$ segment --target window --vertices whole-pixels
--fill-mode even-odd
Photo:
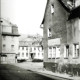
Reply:
[[[20,49],[20,46],[17,48]]]
[[[20,57],[20,51],[17,56]]]
[[[56,46],[56,50],[55,54],[56,58],[60,58],[60,46]]]
[[[38,47],[39,52],[40,50],[40,48]]]
[[[53,47],[52,56],[52,58],[56,58],[56,47]]]
[[[51,4],[51,14],[54,14],[54,6],[55,5]]]
[[[26,53],[26,57],[28,57],[28,53]]]
[[[12,36],[12,41],[14,41],[14,36]]]
[[[49,47],[48,50],[48,58],[52,58],[52,47]]]
[[[11,45],[11,50],[14,50],[14,45]]]
[[[69,57],[69,45],[66,45],[66,57]]]
[[[28,47],[26,47],[26,50],[28,50]]]
[[[22,57],[24,57],[24,53],[22,53]]]
[[[60,56],[60,47],[49,47],[48,50],[48,58],[59,58]]]
[[[30,52],[32,52],[32,48],[30,48]]]
[[[75,58],[79,57],[79,44],[74,44],[73,47],[73,57]]]
[[[64,46],[64,58],[68,58],[69,56],[69,45],[65,45],[67,46]]]
[[[40,54],[41,53],[38,53],[38,57]]]
[[[34,50],[36,50],[36,47],[34,47]]]
[[[3,50],[6,50],[6,46],[7,45],[3,44]]]
[[[48,37],[51,37],[52,36],[51,32],[51,28],[48,28]]]
[[[22,50],[24,50],[24,47],[22,47]]]
[[[6,36],[3,36],[3,40],[6,40]]]

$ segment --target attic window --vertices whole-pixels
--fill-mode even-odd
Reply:
[[[51,4],[51,14],[55,13],[54,12],[54,6],[55,5]]]

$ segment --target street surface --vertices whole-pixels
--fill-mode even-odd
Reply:
[[[48,77],[38,74],[32,71],[23,69],[12,65],[6,64],[0,64],[0,80],[55,80]]]

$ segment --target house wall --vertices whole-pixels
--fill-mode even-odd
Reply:
[[[2,53],[2,35],[1,35],[1,25],[0,25],[0,54]],[[1,55],[0,55],[0,62],[1,62]],[[1,24],[1,23],[0,23]]]
[[[80,36],[80,29],[79,29],[80,25],[79,24],[80,24],[80,19],[78,18],[68,21],[68,23],[67,23],[67,44],[69,44],[70,48],[69,48],[69,58],[70,59],[69,62],[73,62],[73,63],[79,63],[79,60],[80,60],[80,56],[77,57],[76,59],[74,59],[74,54],[76,53],[74,52],[76,50],[74,49],[74,45],[77,44],[79,45],[79,49],[80,49],[80,37],[79,36]],[[80,50],[79,50],[79,55],[80,55]],[[70,58],[71,58],[71,59]]]
[[[3,25],[2,28],[2,32],[5,32],[12,33],[12,27],[10,26]]]
[[[44,45],[44,62],[50,61],[47,56],[48,56],[48,43],[47,45],[48,41],[48,31],[47,33],[48,30],[46,29],[51,28],[51,32],[53,39],[55,35],[56,38],[61,38],[60,43],[61,41],[62,46],[61,44],[60,54],[63,54],[61,55],[63,60],[63,56],[64,50],[63,52],[64,47],[64,43],[67,43],[67,31],[66,26],[67,16],[68,14],[62,6],[58,1],[59,0],[49,0],[45,11],[45,20],[43,29],[44,35],[44,40],[43,38],[44,43],[43,41]],[[51,14],[51,4],[55,5],[54,6],[54,12],[55,13]]]
[[[34,58],[37,59],[43,59],[43,52],[42,47],[38,46],[39,47],[33,47],[37,49],[35,50],[34,51],[35,55]]]
[[[12,24],[6,20],[4,19],[0,19],[3,21],[0,26],[0,37],[1,35],[0,40],[0,45],[1,43],[0,47],[1,46],[0,50],[1,48],[0,52],[1,50],[1,63],[15,63],[16,61],[16,55],[18,52],[19,41],[18,40],[19,34],[17,33],[15,33],[15,36],[12,32],[13,28],[12,29]],[[2,40],[2,41],[1,42],[1,40]]]
[[[27,51],[25,46],[23,46],[19,48],[19,52],[17,53],[21,54],[18,56],[18,59],[24,59],[28,60],[31,59],[31,53],[33,53],[33,59],[43,59],[43,52],[42,47],[37,46],[39,47],[35,46],[33,47],[34,46],[30,47],[29,46],[27,47],[28,49]],[[26,56],[26,53],[28,53],[28,56]],[[23,52],[24,54],[24,56],[22,56]],[[24,49],[21,48],[25,47],[24,48]]]
[[[25,60],[29,59],[29,53],[30,47],[26,47],[26,45],[23,50],[22,48],[24,47],[19,46],[18,56],[17,59],[27,59]],[[26,48],[27,48],[27,49],[26,50]],[[23,54],[25,55],[22,55]]]
[[[18,48],[19,44],[18,37],[14,36],[2,36],[2,53],[13,53],[17,54],[18,52]],[[15,45],[14,46],[12,50],[11,45]],[[3,45],[5,45],[5,49],[4,50]]]
[[[58,1],[59,0],[49,0],[49,1],[46,8],[45,13],[45,18],[43,30],[44,34],[43,42],[44,40],[43,44],[44,42],[44,67],[47,69],[52,70],[56,68],[57,66],[54,64],[59,64],[58,68],[59,67],[60,69],[60,65],[67,64],[73,64],[71,65],[76,64],[80,64],[80,56],[78,56],[75,58],[74,57],[75,53],[74,53],[75,51],[74,44],[79,44],[79,55],[80,55],[80,36],[79,38],[80,34],[80,19],[78,18],[72,19],[74,20],[68,20],[69,13],[66,11]],[[48,30],[46,29],[51,28],[51,32],[52,36],[51,38],[60,38],[60,57],[58,60],[57,58],[55,63],[55,60],[56,59],[48,59],[48,32],[47,32]],[[54,4],[54,14],[51,14],[50,11],[50,4]],[[68,50],[67,48],[68,48],[67,46],[69,46],[69,54],[70,55],[66,56]],[[78,6],[79,5],[76,1],[76,5]],[[80,0],[76,0],[79,1],[80,1]],[[65,50],[67,49],[67,51]],[[78,46],[77,47],[78,49]]]

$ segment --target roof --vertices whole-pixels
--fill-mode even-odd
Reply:
[[[78,7],[72,10],[69,16],[68,20],[69,20],[79,17],[80,19],[80,6],[78,6]]]
[[[19,46],[24,47],[28,47],[26,46],[30,47],[28,46],[35,46],[33,47],[37,46],[41,46],[39,42],[34,42],[36,41],[32,42],[34,41],[30,42],[32,41],[19,41]]]
[[[2,32],[2,35],[7,36],[20,36],[20,34],[15,34],[6,32]]]
[[[3,18],[0,18],[0,22],[2,27],[2,35],[5,35],[5,36],[20,36],[18,32],[18,28],[17,25],[14,24],[7,20]],[[8,32],[8,30],[7,30],[8,28],[11,28],[11,32]],[[7,28],[7,29],[4,28]],[[5,29],[5,30],[4,29]]]
[[[67,1],[63,0],[58,0],[60,3],[64,8],[67,12],[70,12],[70,9],[67,5]]]
[[[72,7],[74,8],[70,9],[67,3],[67,1],[63,0],[58,0],[67,12],[71,13],[70,14],[68,18],[68,20],[69,20],[79,17],[80,19],[80,6],[76,7]],[[76,1],[74,0],[69,0],[72,1]]]
[[[52,39],[48,40],[48,46],[53,46],[60,45],[60,38],[55,38],[57,39]]]

